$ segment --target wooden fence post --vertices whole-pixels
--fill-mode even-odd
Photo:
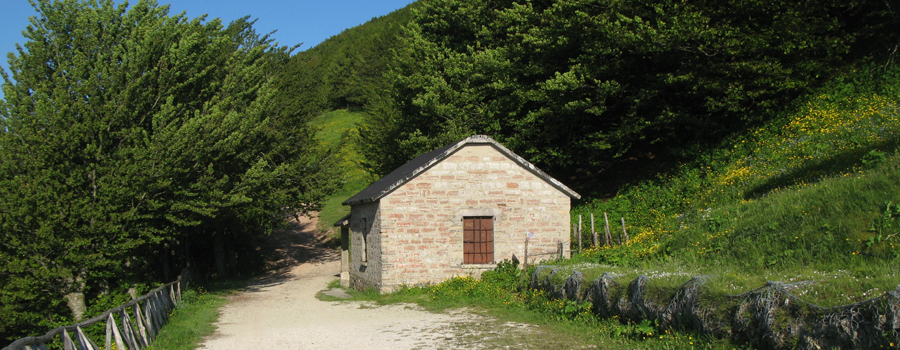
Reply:
[[[624,217],[621,217],[622,228],[624,236],[624,242],[628,244],[629,238],[625,225],[625,222]]]
[[[592,212],[591,215],[591,229],[593,245],[595,247],[599,246],[598,245],[598,236],[596,230],[595,231],[594,216]]]
[[[582,231],[582,217],[583,216],[579,215],[578,225],[578,229],[579,237],[581,236],[583,232]]]
[[[106,349],[111,349],[112,341],[115,341],[116,347],[123,350],[127,349],[121,333],[118,329],[118,327],[115,322],[115,319],[112,312],[107,317],[106,332]]]
[[[67,350],[70,349],[74,349],[75,347],[74,343],[70,336],[66,330],[63,330],[62,334],[63,348]]]
[[[528,245],[529,239],[526,235],[525,242],[524,263],[525,270],[527,271],[528,263]]]
[[[609,225],[608,217],[606,212],[604,212],[604,216],[605,224],[604,229],[605,227],[605,232],[607,243],[611,246],[613,242],[612,241],[610,232]]]
[[[582,240],[581,233],[576,230],[575,228],[575,224],[573,224],[573,234],[577,235],[578,237],[578,253],[581,254],[582,252]]]
[[[80,326],[76,326],[76,338],[80,345],[80,349],[89,350],[100,350],[98,346],[91,340],[86,336]]]
[[[134,329],[130,320],[130,316],[127,314],[126,309],[122,309],[121,314],[123,333],[123,337],[127,344],[130,349],[140,349],[134,332]]]
[[[151,342],[147,334],[145,324],[141,310],[140,303],[135,303],[134,308],[135,322],[137,330],[137,337],[140,341],[140,344],[143,344],[142,348],[149,346]]]

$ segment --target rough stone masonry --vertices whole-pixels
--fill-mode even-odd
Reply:
[[[357,288],[374,287],[388,292],[398,286],[439,282],[455,276],[478,276],[484,271],[495,267],[495,263],[515,256],[520,260],[524,258],[526,233],[532,232],[528,250],[532,254],[557,251],[558,243],[563,242],[565,258],[569,256],[570,224],[569,208],[573,192],[492,140],[482,142],[467,142],[437,155],[439,159],[385,195],[372,202],[353,204],[351,210],[351,285]],[[489,264],[463,264],[463,217],[489,217],[493,219],[493,240],[494,262]]]

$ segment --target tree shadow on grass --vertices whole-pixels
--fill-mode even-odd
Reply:
[[[857,167],[862,166],[868,167],[875,166],[888,154],[897,151],[900,146],[900,137],[869,146],[856,148],[833,156],[815,161],[810,161],[799,167],[779,175],[775,176],[760,184],[753,186],[744,192],[744,200],[756,199],[764,196],[774,190],[794,186],[799,184],[815,182],[827,177],[850,171]],[[883,152],[879,159],[878,152]]]

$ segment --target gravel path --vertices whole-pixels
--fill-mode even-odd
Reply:
[[[200,349],[219,350],[261,348],[288,349],[461,349],[484,348],[537,348],[524,334],[534,335],[534,326],[500,321],[460,310],[440,314],[425,311],[417,306],[408,304],[377,306],[367,302],[328,302],[318,300],[315,295],[335,279],[340,270],[339,253],[335,248],[325,248],[315,233],[315,220],[302,218],[294,227],[276,233],[272,248],[275,258],[272,264],[274,272],[231,297],[229,303],[221,309],[216,332],[205,340]]]

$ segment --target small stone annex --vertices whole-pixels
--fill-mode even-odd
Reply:
[[[351,213],[334,224],[342,231],[342,284],[361,289],[373,287],[386,293],[399,286],[439,282],[455,276],[478,276],[504,259],[524,259],[528,236],[529,262],[561,255],[570,257],[570,201],[581,196],[486,135],[475,135],[455,143],[418,156],[342,203],[351,207]]]

